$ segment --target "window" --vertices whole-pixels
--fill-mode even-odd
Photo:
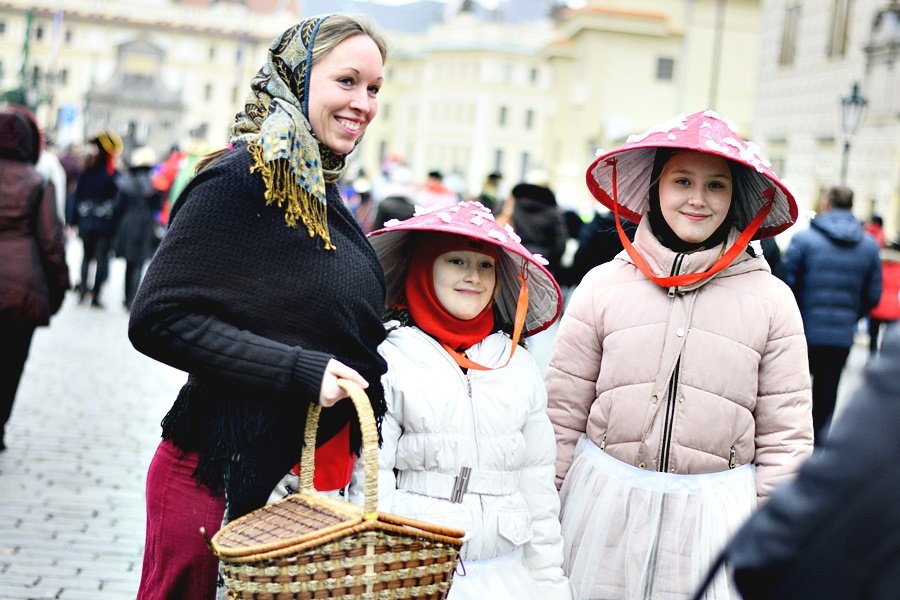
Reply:
[[[204,100],[206,101],[210,101],[212,97],[212,85],[210,84],[206,84],[204,90]]]
[[[208,50],[208,60],[209,62],[213,62],[215,58],[215,46],[211,45]]]
[[[845,55],[847,48],[850,12],[850,0],[834,0],[828,48],[827,55],[832,58],[842,57]]]
[[[4,35],[6,32],[6,22],[4,21],[0,21],[0,35]]]
[[[381,121],[389,121],[391,112],[391,105],[385,102],[380,108],[379,112],[381,116]]]
[[[795,59],[799,22],[801,7],[799,3],[794,3],[786,7],[782,35],[781,50],[779,58],[779,64],[783,66],[793,65]]]
[[[520,173],[520,179],[524,181],[528,172],[529,168],[530,157],[528,152],[523,152],[521,156]]]
[[[43,25],[37,25],[34,30],[34,36],[36,40],[42,40],[44,35],[44,30]]]
[[[66,44],[70,44],[71,43],[73,38],[73,34],[71,29],[66,29],[64,35],[64,40]]]
[[[656,79],[664,81],[670,81],[673,79],[674,69],[674,58],[661,57],[657,59],[656,74]]]
[[[533,84],[538,82],[538,78],[539,72],[537,68],[531,68],[529,78],[531,83],[533,83]]]
[[[502,126],[506,126],[507,114],[507,107],[501,106],[499,110],[498,119],[498,125]]]
[[[68,84],[69,74],[68,69],[64,68],[58,72],[58,79],[60,84],[64,86]]]
[[[235,85],[232,89],[232,99],[231,101],[233,105],[237,104],[239,100],[239,87]]]
[[[525,129],[531,129],[533,125],[534,113],[533,109],[527,109],[525,116]]]
[[[499,148],[495,150],[494,163],[494,171],[502,172],[503,154],[503,150]]]

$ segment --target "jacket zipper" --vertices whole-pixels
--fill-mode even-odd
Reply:
[[[686,255],[684,254],[677,254],[677,255],[670,273],[670,276],[674,276],[678,274],[680,270],[681,266]],[[677,286],[670,286],[667,293],[669,298],[674,298],[677,290]]]
[[[674,423],[675,409],[675,405],[677,398],[678,377],[680,364],[680,356],[676,362],[674,371],[668,386],[666,411],[665,416],[660,463],[660,472],[666,473],[668,470],[672,437],[672,431]]]
[[[680,365],[680,354],[675,366],[674,371],[668,385],[666,410],[665,415],[661,454],[660,455],[660,472],[668,472],[669,461],[672,430],[674,421],[675,405],[677,393],[679,367]],[[677,254],[669,276],[677,275],[679,273],[685,254]],[[668,289],[668,296],[673,299],[678,286],[673,286]]]
[[[731,446],[730,450],[729,465],[729,469],[734,469],[736,465],[736,450],[735,446]]]

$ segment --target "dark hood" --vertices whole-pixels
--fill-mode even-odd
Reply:
[[[521,207],[525,209],[525,204],[537,204],[537,208],[552,206],[556,206],[556,201],[555,196],[549,188],[538,185],[525,183],[521,183],[512,188],[511,195],[516,198],[517,203],[526,199],[533,201],[532,203],[527,202]]]
[[[857,245],[863,238],[864,232],[862,226],[849,209],[833,209],[814,218],[810,226],[817,229],[837,244],[848,246]]]

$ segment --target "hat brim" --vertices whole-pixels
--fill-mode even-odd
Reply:
[[[734,183],[739,204],[735,208],[736,226],[742,231],[768,201],[766,197],[768,190],[772,190],[772,208],[753,239],[762,239],[774,236],[793,225],[797,221],[798,209],[793,195],[771,170],[763,159],[716,115],[711,110],[667,123],[669,129],[657,128],[634,141],[601,155],[592,162],[586,173],[586,183],[593,196],[611,211],[614,207],[613,190],[613,162],[616,170],[616,191],[619,215],[637,223],[649,209],[649,188],[656,149],[664,148],[697,151],[719,156],[745,167]]]
[[[413,217],[369,234],[369,240],[375,250],[384,272],[387,286],[386,297],[386,307],[392,307],[404,301],[404,287],[415,235],[419,233],[438,232],[455,234],[473,238],[499,247],[497,275],[498,290],[494,301],[503,321],[510,324],[514,322],[520,287],[519,274],[523,275],[528,289],[529,299],[522,336],[530,336],[549,328],[558,318],[562,310],[562,296],[558,283],[544,266],[507,231],[503,230],[491,220],[492,224],[488,230],[467,225],[457,225],[443,221],[441,214],[467,203],[461,203],[455,207]]]

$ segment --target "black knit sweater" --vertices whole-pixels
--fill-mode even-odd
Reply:
[[[262,177],[250,173],[251,156],[242,143],[194,178],[183,191],[170,218],[170,227],[147,271],[132,308],[129,335],[134,347],[148,356],[189,373],[188,380],[163,422],[163,436],[185,451],[199,451],[200,462],[194,477],[214,489],[226,489],[231,519],[264,504],[275,483],[299,460],[307,407],[317,401],[326,362],[333,357],[357,370],[371,384],[367,391],[379,421],[385,410],[380,378],[387,368],[375,349],[385,337],[381,319],[386,285],[377,257],[333,185],[328,185],[328,223],[335,250],[324,250],[321,238],[309,236],[304,226],[288,228],[281,208],[265,205]],[[319,445],[351,421],[354,450],[359,448],[359,432],[351,402],[346,399],[321,414]]]

